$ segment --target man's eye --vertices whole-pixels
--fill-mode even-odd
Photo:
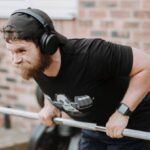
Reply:
[[[18,53],[22,53],[26,51],[24,50],[18,50]]]

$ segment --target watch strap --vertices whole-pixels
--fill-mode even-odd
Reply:
[[[125,116],[129,116],[133,113],[132,112],[129,107],[125,104],[124,103],[120,103],[119,107],[117,109],[118,112]]]

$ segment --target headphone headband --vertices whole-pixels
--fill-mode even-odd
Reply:
[[[17,13],[22,13],[27,14],[31,16],[37,20],[45,29],[47,32],[50,32],[49,26],[47,22],[39,15],[35,13],[29,9],[18,9],[20,10],[16,10],[16,11],[10,15],[13,15]]]

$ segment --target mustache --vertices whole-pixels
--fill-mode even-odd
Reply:
[[[13,66],[16,68],[22,68],[24,66],[21,64],[14,64]]]
[[[26,69],[30,66],[27,65],[19,64],[14,64],[16,65],[12,65],[17,69]]]

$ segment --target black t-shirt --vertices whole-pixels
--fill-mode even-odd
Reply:
[[[61,56],[61,67],[57,76],[55,77],[48,77],[41,72],[40,71],[35,79],[41,88],[43,92],[51,98],[51,102],[55,105],[56,99],[63,99],[68,98],[70,103],[71,101],[73,104],[75,96],[81,96],[86,95],[90,96],[93,102],[92,106],[86,110],[78,112],[76,112],[73,110],[67,110],[67,107],[61,108],[68,113],[74,119],[83,121],[94,122],[104,126],[110,116],[116,109],[123,97],[128,87],[130,79],[129,74],[132,68],[133,59],[133,55],[131,47],[121,45],[112,43],[101,39],[69,39],[64,47],[60,48]],[[60,108],[57,104],[56,106]]]

